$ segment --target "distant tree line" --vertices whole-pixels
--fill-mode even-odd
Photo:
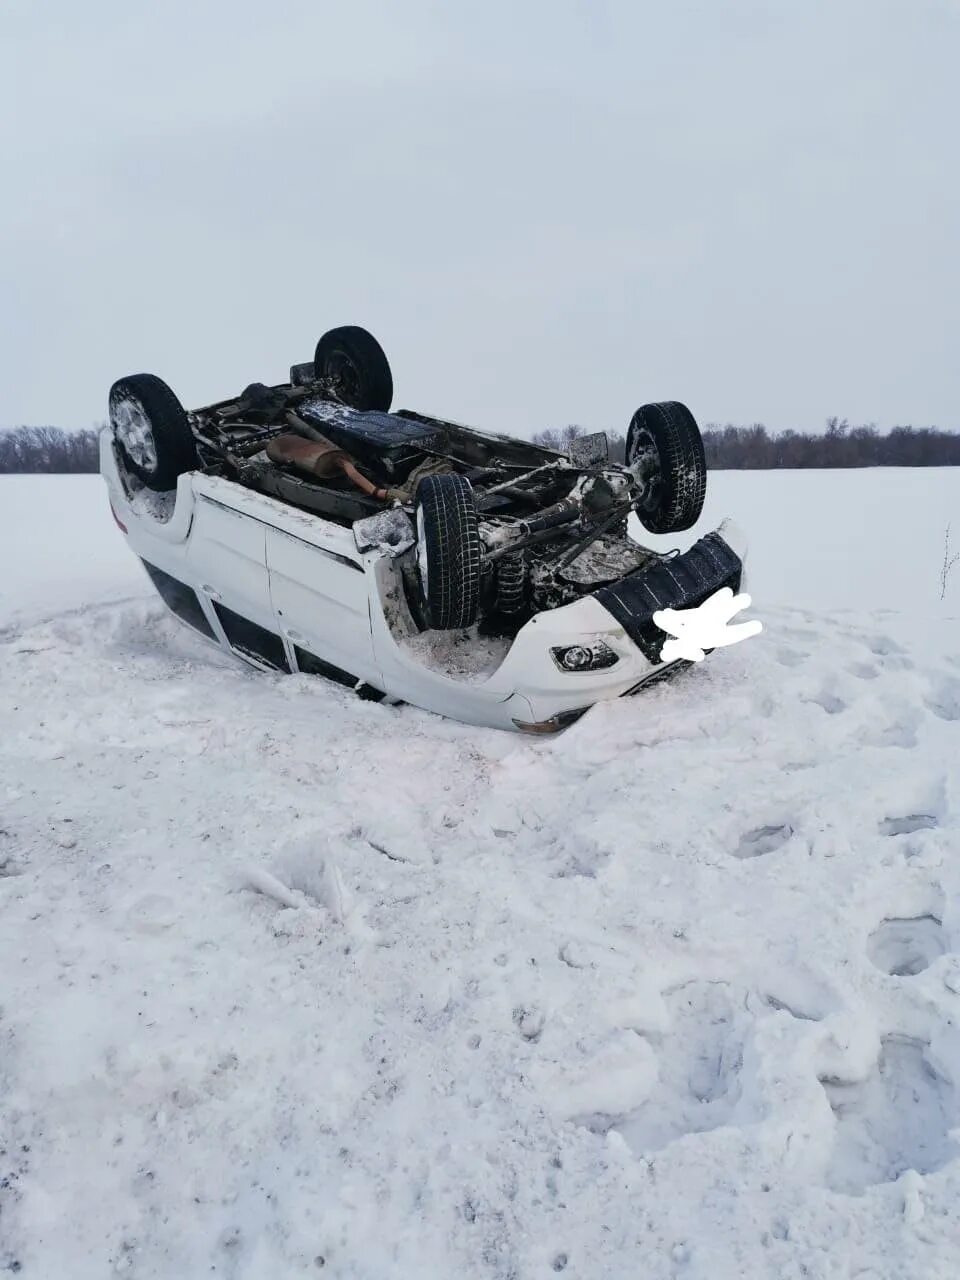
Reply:
[[[702,432],[709,469],[835,468],[881,466],[937,466],[960,465],[960,434],[931,427],[897,426],[883,434],[873,425],[851,427],[846,419],[829,418],[823,435],[789,430],[771,434],[762,423],[744,427],[710,424]],[[533,440],[550,448],[563,449],[571,440],[588,433],[581,427],[569,426],[537,433]],[[622,461],[625,453],[625,435],[608,433],[611,460]]]
[[[937,466],[960,465],[960,434],[931,427],[898,426],[882,434],[873,425],[851,427],[845,419],[830,418],[822,435],[790,430],[771,434],[761,423],[749,427],[709,424],[703,432],[707,464],[712,469],[830,468],[884,466]],[[22,427],[0,430],[0,473],[89,473],[98,471],[98,434],[96,430],[67,431],[52,426]],[[582,428],[574,425],[538,432],[533,440],[545,446],[562,450],[571,440],[588,433]],[[625,449],[625,435],[608,433],[611,460],[623,461]]]
[[[0,430],[0,474],[11,473],[89,473],[98,471],[98,434],[96,430],[67,431],[51,426],[22,427]]]
[[[771,435],[761,423],[750,427],[712,426],[703,433],[708,466],[717,469],[832,468],[884,466],[937,466],[960,465],[960,434],[932,427],[897,426],[881,434],[874,425],[849,426],[848,421],[835,418],[828,419],[826,433],[816,435],[788,430]]]

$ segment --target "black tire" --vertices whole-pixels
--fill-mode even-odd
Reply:
[[[433,629],[446,630],[470,627],[476,620],[479,612],[481,581],[481,551],[477,514],[472,486],[466,478],[456,472],[424,477],[416,490],[417,556],[422,602],[428,624]]]
[[[696,524],[704,505],[707,472],[703,441],[697,424],[689,409],[678,401],[644,405],[635,413],[628,430],[626,445],[626,463],[630,466],[642,459],[646,490],[634,509],[644,527],[652,533],[663,534],[684,531]]]
[[[185,410],[170,388],[159,378],[150,374],[134,374],[114,382],[109,394],[109,415],[115,441],[125,468],[151,490],[164,491],[175,488],[178,476],[198,466],[195,442]]]
[[[314,366],[317,379],[334,379],[339,397],[346,404],[356,409],[388,411],[393,397],[393,380],[388,360],[377,340],[366,330],[357,326],[343,326],[329,331],[322,336],[316,347]]]

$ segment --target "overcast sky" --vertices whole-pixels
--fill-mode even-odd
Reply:
[[[253,380],[282,381],[290,363],[310,358],[318,334],[339,323],[361,323],[378,335],[393,364],[398,404],[521,433],[569,422],[622,429],[642,401],[684,399],[700,420],[820,428],[825,417],[960,427],[960,2],[946,0],[154,0],[1,0],[0,22],[0,421],[84,426],[103,417],[110,382],[128,372],[158,372],[190,407],[228,396]]]

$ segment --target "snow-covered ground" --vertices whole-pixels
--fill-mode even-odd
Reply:
[[[645,695],[598,707],[559,739],[531,740],[364,702],[319,680],[263,676],[219,656],[166,617],[112,523],[96,478],[0,478],[0,1267],[42,1280],[169,1277],[524,1280],[558,1274],[579,1280],[956,1279],[960,1224],[960,572],[940,603],[938,577],[948,519],[960,543],[960,470],[908,472],[714,475],[706,522],[732,513],[751,536],[750,589],[766,632]]]

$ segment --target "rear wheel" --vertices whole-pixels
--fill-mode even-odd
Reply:
[[[109,417],[115,441],[126,469],[152,490],[165,491],[175,487],[179,475],[197,467],[196,447],[185,409],[170,389],[161,379],[150,374],[135,374],[114,382],[109,394]]]
[[[659,534],[678,532],[691,528],[698,520],[702,510],[706,491],[706,463],[702,438],[698,426],[689,409],[678,401],[644,405],[635,413],[628,430],[626,445],[626,465],[637,468],[645,490],[634,508],[646,530]]]
[[[359,410],[389,410],[393,394],[392,374],[386,355],[377,340],[366,330],[357,326],[344,326],[329,331],[322,336],[316,347],[314,366],[316,379],[330,380],[342,403]]]
[[[481,549],[473,490],[468,480],[460,474],[451,473],[424,477],[420,482],[416,494],[417,558],[422,603],[429,627],[441,630],[464,628],[475,623],[479,611],[481,578]]]

